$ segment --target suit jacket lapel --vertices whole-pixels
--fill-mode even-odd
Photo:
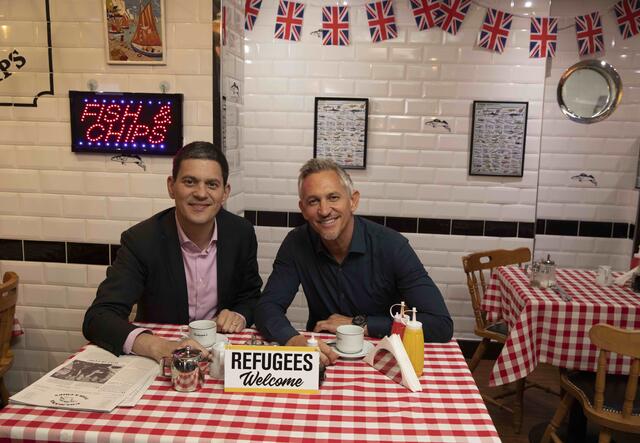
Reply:
[[[227,260],[223,259],[228,256],[228,249],[230,246],[228,242],[229,236],[227,221],[225,214],[225,210],[221,209],[217,215],[216,220],[218,232],[218,237],[216,245],[217,257],[216,256],[217,274],[218,310],[223,309],[227,302],[226,298],[227,278],[230,274],[228,269],[231,264]]]
[[[188,295],[182,253],[178,236],[175,215],[175,209],[167,213],[162,222],[163,243],[167,266],[169,280],[171,281],[170,290],[177,291],[172,297],[175,301],[174,309],[176,309],[177,316],[182,324],[186,324],[189,320],[188,301]]]

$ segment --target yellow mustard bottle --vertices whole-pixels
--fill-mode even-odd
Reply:
[[[416,309],[412,308],[413,315],[412,320],[408,322],[404,331],[403,344],[411,362],[415,372],[418,377],[422,376],[424,367],[424,336],[423,334],[422,323],[416,320]]]

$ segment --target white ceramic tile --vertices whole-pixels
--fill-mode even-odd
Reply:
[[[54,218],[48,217],[42,227],[42,237],[48,240],[84,242],[86,239],[85,219],[59,218]]]

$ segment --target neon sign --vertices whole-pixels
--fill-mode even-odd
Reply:
[[[93,152],[135,154],[173,155],[183,144],[182,117],[183,94],[107,93],[69,91],[72,140],[72,152]]]

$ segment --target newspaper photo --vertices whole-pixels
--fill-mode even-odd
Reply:
[[[158,373],[158,364],[150,359],[138,356],[128,355],[117,357],[109,352],[93,345],[89,345],[82,351],[9,399],[13,403],[58,408],[109,412],[117,406],[134,406]]]

